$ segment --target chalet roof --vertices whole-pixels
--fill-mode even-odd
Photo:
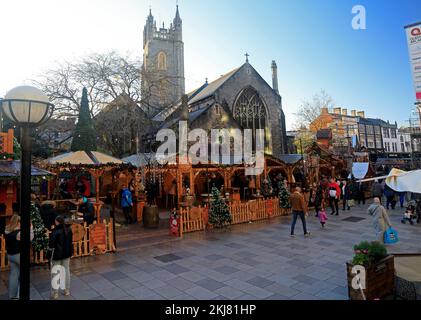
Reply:
[[[14,160],[6,161],[8,160],[4,160],[0,161],[0,177],[5,178],[15,178],[20,176],[20,172],[21,166],[20,160]],[[54,174],[50,172],[33,166],[31,168],[31,175],[34,176],[50,176]]]
[[[77,151],[75,152],[70,152],[45,160],[50,164],[62,164],[85,165],[99,165],[104,164],[102,165],[113,163],[120,164],[124,162],[121,160],[97,151]]]

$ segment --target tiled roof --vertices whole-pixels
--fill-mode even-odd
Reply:
[[[210,83],[194,97],[188,103],[192,104],[199,101],[204,99],[212,95],[218,89],[232,76],[242,67],[239,67],[227,73],[214,81]]]

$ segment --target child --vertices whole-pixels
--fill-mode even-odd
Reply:
[[[404,225],[406,222],[407,221],[409,221],[412,226],[415,223],[412,221],[417,219],[416,208],[416,204],[414,201],[410,201],[408,205],[401,221]]]
[[[323,229],[325,226],[325,224],[327,220],[327,215],[325,210],[323,208],[319,213],[319,219]]]

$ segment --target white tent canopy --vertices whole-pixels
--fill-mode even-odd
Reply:
[[[400,192],[406,192],[421,193],[421,170],[410,171],[408,172],[393,168],[386,179],[386,184],[395,191]]]
[[[352,168],[352,175],[357,179],[364,179],[367,174],[369,167],[369,163],[367,162],[354,162]]]

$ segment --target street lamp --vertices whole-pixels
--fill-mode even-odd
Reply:
[[[30,248],[31,244],[30,235],[30,212],[31,208],[30,205],[31,201],[30,197],[31,191],[31,145],[30,130],[46,122],[51,116],[54,109],[54,105],[50,103],[48,98],[43,92],[36,88],[29,86],[19,86],[9,91],[1,102],[2,108],[5,115],[18,126],[21,127],[21,166],[20,189],[20,215],[21,219],[20,260],[20,300],[30,300]]]

